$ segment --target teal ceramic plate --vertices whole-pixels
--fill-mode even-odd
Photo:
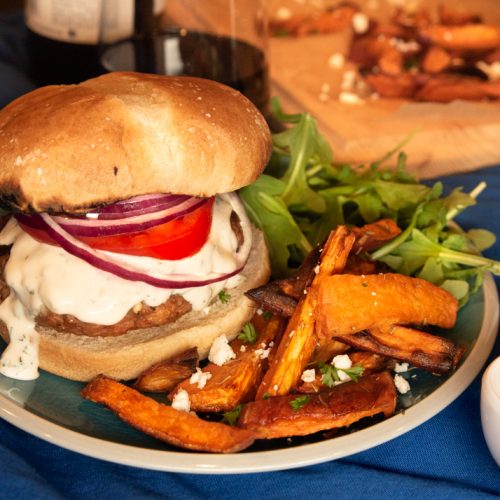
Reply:
[[[465,358],[458,370],[447,378],[430,375],[418,370],[411,370],[405,374],[411,385],[411,392],[399,398],[398,413],[389,419],[353,430],[347,434],[327,439],[323,436],[297,439],[260,442],[250,449],[235,455],[217,455],[187,452],[170,447],[129,427],[103,407],[83,400],[78,394],[83,385],[43,372],[37,381],[23,382],[0,376],[0,416],[14,425],[38,437],[65,448],[101,459],[128,465],[158,470],[195,473],[240,473],[259,472],[299,467],[335,459],[359,452],[397,437],[429,419],[448,405],[464,391],[480,371],[492,349],[497,334],[499,308],[497,291],[493,279],[488,276],[481,292],[477,293],[459,314],[457,325],[448,335],[454,340],[467,346]]]

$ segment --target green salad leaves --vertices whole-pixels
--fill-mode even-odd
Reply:
[[[402,145],[389,152],[385,157],[368,165],[355,166],[335,163],[330,146],[318,131],[315,120],[308,114],[285,115],[276,100],[272,102],[274,116],[289,126],[285,131],[273,134],[273,154],[265,173],[252,184],[240,190],[241,197],[253,222],[264,231],[269,248],[274,278],[288,275],[316,245],[322,243],[330,231],[339,224],[362,225],[383,218],[392,218],[403,231],[398,237],[373,253],[370,257],[384,262],[396,272],[424,278],[450,291],[463,304],[481,284],[485,270],[500,275],[500,264],[481,255],[482,251],[494,244],[495,236],[486,230],[476,229],[464,231],[452,220],[467,207],[475,204],[477,197],[485,187],[483,182],[469,194],[457,188],[445,196],[440,181],[431,186],[420,183],[406,171],[406,156],[401,150]],[[392,158],[396,158],[396,168],[388,169],[382,165]]]

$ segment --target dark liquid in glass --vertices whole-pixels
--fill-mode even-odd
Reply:
[[[193,76],[215,80],[237,89],[252,101],[266,115],[269,97],[269,85],[267,63],[264,53],[257,48],[243,41],[196,31],[172,30],[150,38],[138,38],[117,43],[106,48],[101,57],[101,63],[105,71],[135,71],[180,76]]]
[[[77,83],[96,76],[104,72],[99,63],[99,57],[98,46],[64,42],[53,40],[35,33],[28,29],[27,44],[29,54],[30,76],[37,85],[62,84],[70,84]]]

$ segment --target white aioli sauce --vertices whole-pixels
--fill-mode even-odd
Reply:
[[[10,288],[10,295],[0,306],[0,320],[6,324],[10,337],[10,342],[0,359],[0,373],[9,377],[24,380],[32,380],[38,377],[38,334],[35,328],[35,317],[46,309],[58,314],[70,314],[85,322],[106,325],[114,324],[121,320],[131,308],[142,302],[152,307],[162,304],[173,294],[179,294],[192,304],[194,310],[203,310],[222,289],[235,287],[239,281],[239,276],[201,287],[175,290],[154,287],[143,282],[126,280],[98,269],[58,247],[38,242],[22,230],[13,217],[0,234],[0,245],[12,245],[10,256],[5,268],[5,280]],[[132,266],[148,269],[149,274],[159,277],[171,274],[204,275],[211,273],[229,273],[238,267],[235,255],[238,244],[236,236],[230,229],[230,217],[233,206],[222,196],[215,199],[212,224],[208,240],[199,252],[192,257],[171,261],[151,258],[112,254],[114,258]]]

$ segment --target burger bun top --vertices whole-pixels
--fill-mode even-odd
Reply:
[[[263,117],[251,102],[237,91],[214,81],[188,77],[173,77],[125,72],[115,72],[74,85],[49,86],[38,89],[19,98],[0,111],[0,202],[23,211],[53,211],[76,212],[139,195],[153,193],[185,194],[205,197],[235,190],[254,181],[267,163],[271,150],[270,131]]]

